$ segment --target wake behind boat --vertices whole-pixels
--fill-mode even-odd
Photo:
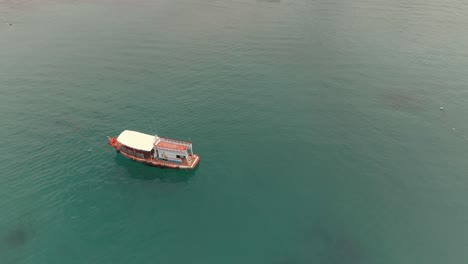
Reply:
[[[159,167],[164,167],[180,169],[191,169],[195,168],[199,161],[199,156],[193,153],[192,143],[190,142],[177,140],[161,137],[157,135],[151,135],[129,130],[125,130],[117,137],[108,137],[108,144],[112,146],[116,151],[127,158],[137,162],[143,163],[147,165]]]

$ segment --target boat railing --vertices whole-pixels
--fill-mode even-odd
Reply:
[[[171,139],[167,138],[159,137],[161,140],[162,141],[170,142],[183,145],[190,146],[193,144],[190,142],[183,141]]]

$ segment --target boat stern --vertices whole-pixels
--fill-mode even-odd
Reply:
[[[194,169],[197,165],[199,163],[200,157],[198,155],[194,154],[191,155],[191,160],[189,165],[189,169]]]

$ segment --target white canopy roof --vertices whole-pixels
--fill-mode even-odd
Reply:
[[[125,130],[118,136],[117,140],[118,142],[131,148],[143,151],[150,151],[153,149],[153,145],[155,141],[155,136],[149,135],[142,133],[134,131],[129,130]]]

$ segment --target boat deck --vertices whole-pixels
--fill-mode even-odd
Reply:
[[[183,145],[175,143],[161,141],[154,145],[158,148],[163,148],[176,150],[183,151],[187,150],[188,146],[187,145]]]

